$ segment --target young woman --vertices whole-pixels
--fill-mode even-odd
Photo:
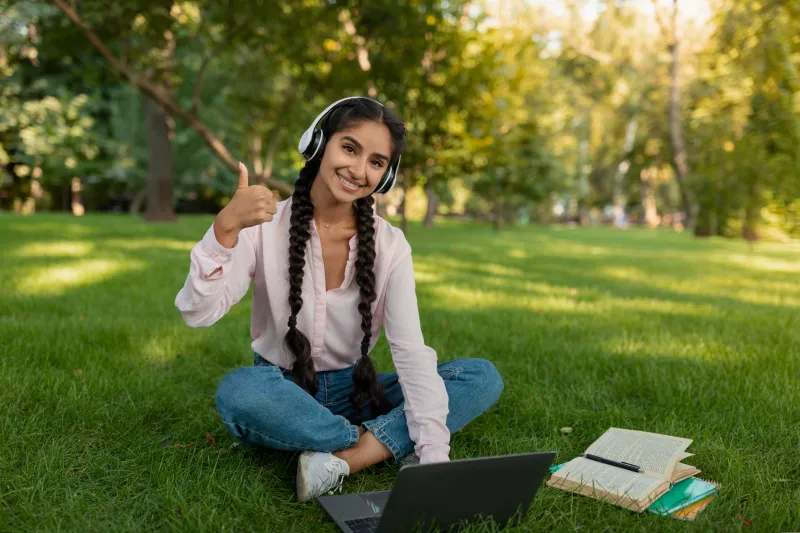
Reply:
[[[436,352],[424,344],[417,305],[411,249],[403,233],[373,213],[374,193],[386,193],[394,183],[405,140],[405,127],[394,113],[375,100],[358,97],[336,101],[315,120],[299,142],[307,162],[299,175],[292,198],[276,203],[270,191],[261,185],[248,185],[247,169],[241,164],[238,190],[191,253],[190,273],[175,302],[188,326],[210,326],[222,317],[254,284],[251,329],[255,365],[235,370],[223,378],[216,393],[216,406],[228,431],[249,444],[300,452],[297,476],[297,498],[304,502],[340,487],[344,477],[389,458],[426,463],[449,460],[449,436],[495,404],[504,388],[495,366],[483,359],[461,359],[438,364]],[[369,356],[383,326],[397,373],[377,373]]]

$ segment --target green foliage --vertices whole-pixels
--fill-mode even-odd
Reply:
[[[528,4],[431,0],[350,2],[312,0],[291,3],[263,0],[232,5],[228,2],[143,0],[119,3],[90,0],[75,4],[83,21],[125,66],[163,89],[183,109],[192,112],[252,173],[292,183],[302,162],[296,151],[297,138],[316,113],[334,98],[369,93],[388,102],[406,120],[409,136],[402,167],[405,187],[429,187],[445,207],[454,203],[453,181],[470,187],[470,213],[483,217],[498,209],[512,223],[518,211],[543,213],[557,202],[574,218],[577,210],[602,209],[619,202],[630,212],[641,212],[648,197],[660,215],[670,215],[682,209],[674,174],[668,115],[671,58],[657,19],[637,2],[567,2],[562,13]],[[689,159],[688,186],[698,206],[698,232],[730,236],[759,234],[773,239],[799,235],[797,201],[800,196],[800,100],[797,73],[800,61],[799,11],[794,3],[722,0],[708,24],[680,17],[682,120]],[[117,75],[61,11],[44,0],[0,1],[0,68],[6,81],[0,89],[0,189],[23,195],[32,187],[27,173],[36,167],[46,192],[61,197],[73,176],[84,179],[87,207],[103,208],[115,196],[134,197],[147,183],[146,131],[140,94]],[[174,202],[214,211],[226,202],[236,178],[195,131],[181,120],[174,120],[171,139],[175,156]]]
[[[778,230],[778,235],[800,235],[796,203],[800,193],[800,88],[797,81],[797,70],[800,65],[800,45],[794,31],[800,21],[800,13],[788,4],[773,2],[763,4],[730,0],[718,18],[719,30],[705,55],[706,61],[698,83],[694,88],[693,132],[696,142],[693,152],[697,174],[694,179],[694,187],[702,203],[699,223],[708,234],[735,235],[758,232],[759,227]]]

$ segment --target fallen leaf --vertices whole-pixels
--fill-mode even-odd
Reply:
[[[172,368],[171,367],[168,363],[167,365],[165,365],[163,369],[165,370],[163,371],[168,371]]]
[[[573,288],[572,287],[569,291],[569,294],[573,296],[577,294],[577,289]]]
[[[166,448],[171,449],[185,448],[190,447],[196,445],[195,441],[190,443],[184,444],[176,444],[172,446],[169,446]]]
[[[172,510],[175,515],[177,518],[181,518],[182,517],[181,510],[177,508],[176,508]]]
[[[216,452],[221,454],[224,453],[230,453],[233,451],[228,449],[224,449],[223,450],[219,450]]]
[[[527,398],[526,399],[522,401],[527,404],[531,404],[533,402],[533,398],[529,397]]]
[[[571,433],[572,429],[571,427],[562,427],[560,430],[561,435],[567,435]]]
[[[80,376],[82,375],[82,369],[75,369],[73,372],[74,375],[79,377]]]
[[[741,521],[744,526],[750,527],[752,526],[752,522],[753,521],[747,520],[742,516],[741,512],[737,512],[737,518]]]
[[[212,434],[209,433],[211,432],[205,432],[205,438],[207,439],[210,446],[215,447],[216,445],[216,441]]]

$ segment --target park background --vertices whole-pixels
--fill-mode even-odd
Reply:
[[[253,361],[248,349],[250,294],[213,328],[191,330],[172,305],[188,271],[188,254],[236,189],[238,160],[249,166],[251,179],[287,198],[302,161],[295,147],[302,131],[325,105],[343,96],[368,95],[386,102],[407,122],[408,142],[396,188],[378,199],[377,211],[404,230],[413,248],[423,333],[440,358],[483,357],[493,360],[506,381],[505,393],[497,406],[453,438],[453,458],[555,449],[560,463],[574,457],[612,425],[693,438],[691,462],[724,488],[693,525],[631,512],[543,487],[519,530],[784,531],[800,529],[800,189],[800,3],[783,0],[396,0],[198,1],[0,0],[0,287],[0,530],[335,531],[319,507],[293,501],[293,456],[241,448],[225,433],[212,404],[216,385],[226,372]],[[348,491],[390,488],[397,467],[383,464],[347,481]],[[393,368],[384,338],[374,350],[381,370]]]

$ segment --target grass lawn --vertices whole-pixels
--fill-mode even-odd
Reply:
[[[443,361],[466,356],[492,359],[506,382],[500,403],[452,439],[452,458],[556,449],[558,463],[573,458],[611,426],[659,432],[693,439],[690,462],[723,486],[719,496],[694,524],[637,513],[542,486],[519,531],[800,531],[800,247],[757,243],[753,252],[743,243],[640,230],[517,228],[496,234],[486,226],[445,223],[429,231],[412,224],[409,237],[414,249],[420,307],[426,341]],[[212,328],[190,329],[172,304],[188,272],[188,253],[213,219],[187,216],[173,226],[148,225],[125,216],[91,215],[79,219],[47,214],[28,218],[1,216],[0,312],[0,531],[338,531],[317,504],[300,504],[294,500],[295,457],[288,453],[241,448],[224,430],[214,406],[215,387],[229,370],[252,363],[248,337],[250,294]],[[389,489],[398,467],[386,463],[346,480],[345,491]],[[391,369],[391,358],[384,338],[374,351],[381,370]],[[484,523],[470,531],[494,531]],[[573,431],[565,437],[558,430],[567,425]],[[212,447],[205,432],[217,439]]]

